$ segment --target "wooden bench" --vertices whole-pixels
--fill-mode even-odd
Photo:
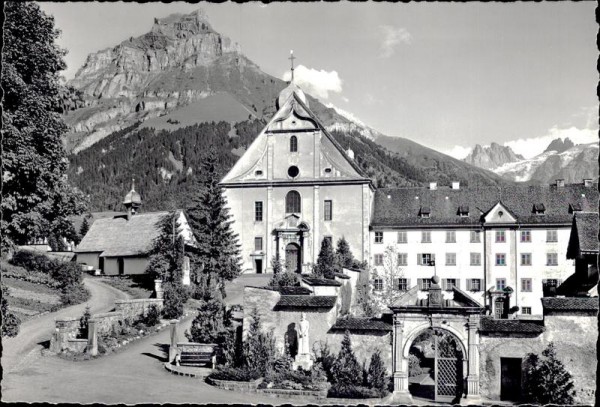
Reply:
[[[177,353],[175,359],[176,365],[197,366],[204,366],[208,365],[214,370],[216,363],[216,356],[217,344],[177,343]]]

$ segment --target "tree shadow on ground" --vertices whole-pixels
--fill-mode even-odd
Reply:
[[[145,352],[141,353],[141,354],[158,360],[164,362],[168,362],[169,344],[156,343],[152,346],[155,346],[160,352],[159,354],[155,353]]]
[[[49,349],[51,340],[45,340],[37,343],[37,344],[41,346],[42,346],[43,349]]]

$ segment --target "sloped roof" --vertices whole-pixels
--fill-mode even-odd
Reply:
[[[599,229],[599,216],[597,212],[582,212],[575,214],[574,219],[577,229],[580,251],[591,252],[598,253],[599,249],[598,233]]]
[[[599,311],[599,301],[597,297],[546,297],[541,299],[544,312],[549,311]]]
[[[306,276],[307,277],[302,277],[302,280],[307,284],[313,286],[340,286],[343,284],[333,279],[332,279],[316,277],[312,277]]]
[[[569,205],[579,205],[586,211],[596,210],[599,196],[596,183],[587,188],[582,184],[570,184],[560,187],[554,185],[538,186],[518,185],[503,187],[463,187],[456,189],[438,187],[435,191],[427,188],[383,188],[376,191],[374,198],[374,213],[372,223],[372,227],[386,227],[437,226],[452,225],[468,227],[480,224],[481,216],[489,211],[499,202],[515,216],[518,223],[531,225],[540,224],[571,224],[572,216],[569,212]],[[533,213],[533,205],[543,203],[546,209],[543,215]],[[431,211],[430,216],[425,218],[418,216],[422,207],[428,207]],[[459,216],[458,209],[462,206],[469,206],[469,216]]]
[[[170,213],[165,211],[163,212],[157,212],[145,213],[133,215],[128,222],[126,216],[98,219],[94,221],[88,232],[75,250],[76,253],[93,252],[101,252],[100,256],[110,257],[144,255],[153,249],[154,241],[160,234],[159,222]]]
[[[489,316],[485,316],[481,318],[479,331],[482,333],[504,333],[508,334],[513,333],[536,334],[541,334],[544,330],[543,321],[530,320],[508,319],[496,319]]]
[[[336,296],[325,296],[303,295],[282,295],[280,299],[276,305],[278,307],[290,307],[313,308],[331,308],[335,305],[337,298]]]
[[[259,289],[263,289],[271,291],[276,291],[284,295],[308,295],[313,294],[311,290],[305,287],[297,286],[274,287],[266,286],[246,286],[246,287]]]
[[[359,331],[363,330],[386,331],[392,331],[392,325],[379,319],[373,318],[342,318],[337,320],[331,328],[333,330],[340,330]]]

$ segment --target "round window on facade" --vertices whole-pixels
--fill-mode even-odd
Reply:
[[[288,176],[292,178],[296,178],[299,174],[299,168],[296,166],[290,166],[288,169]]]

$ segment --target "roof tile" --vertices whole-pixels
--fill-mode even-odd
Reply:
[[[294,307],[317,308],[331,308],[335,305],[337,298],[336,296],[325,296],[303,295],[282,295],[280,299],[276,305],[278,307]]]
[[[539,334],[545,331],[544,330],[543,321],[511,319],[513,320],[505,319],[497,319],[487,316],[481,318],[480,331],[482,333],[522,333]]]

